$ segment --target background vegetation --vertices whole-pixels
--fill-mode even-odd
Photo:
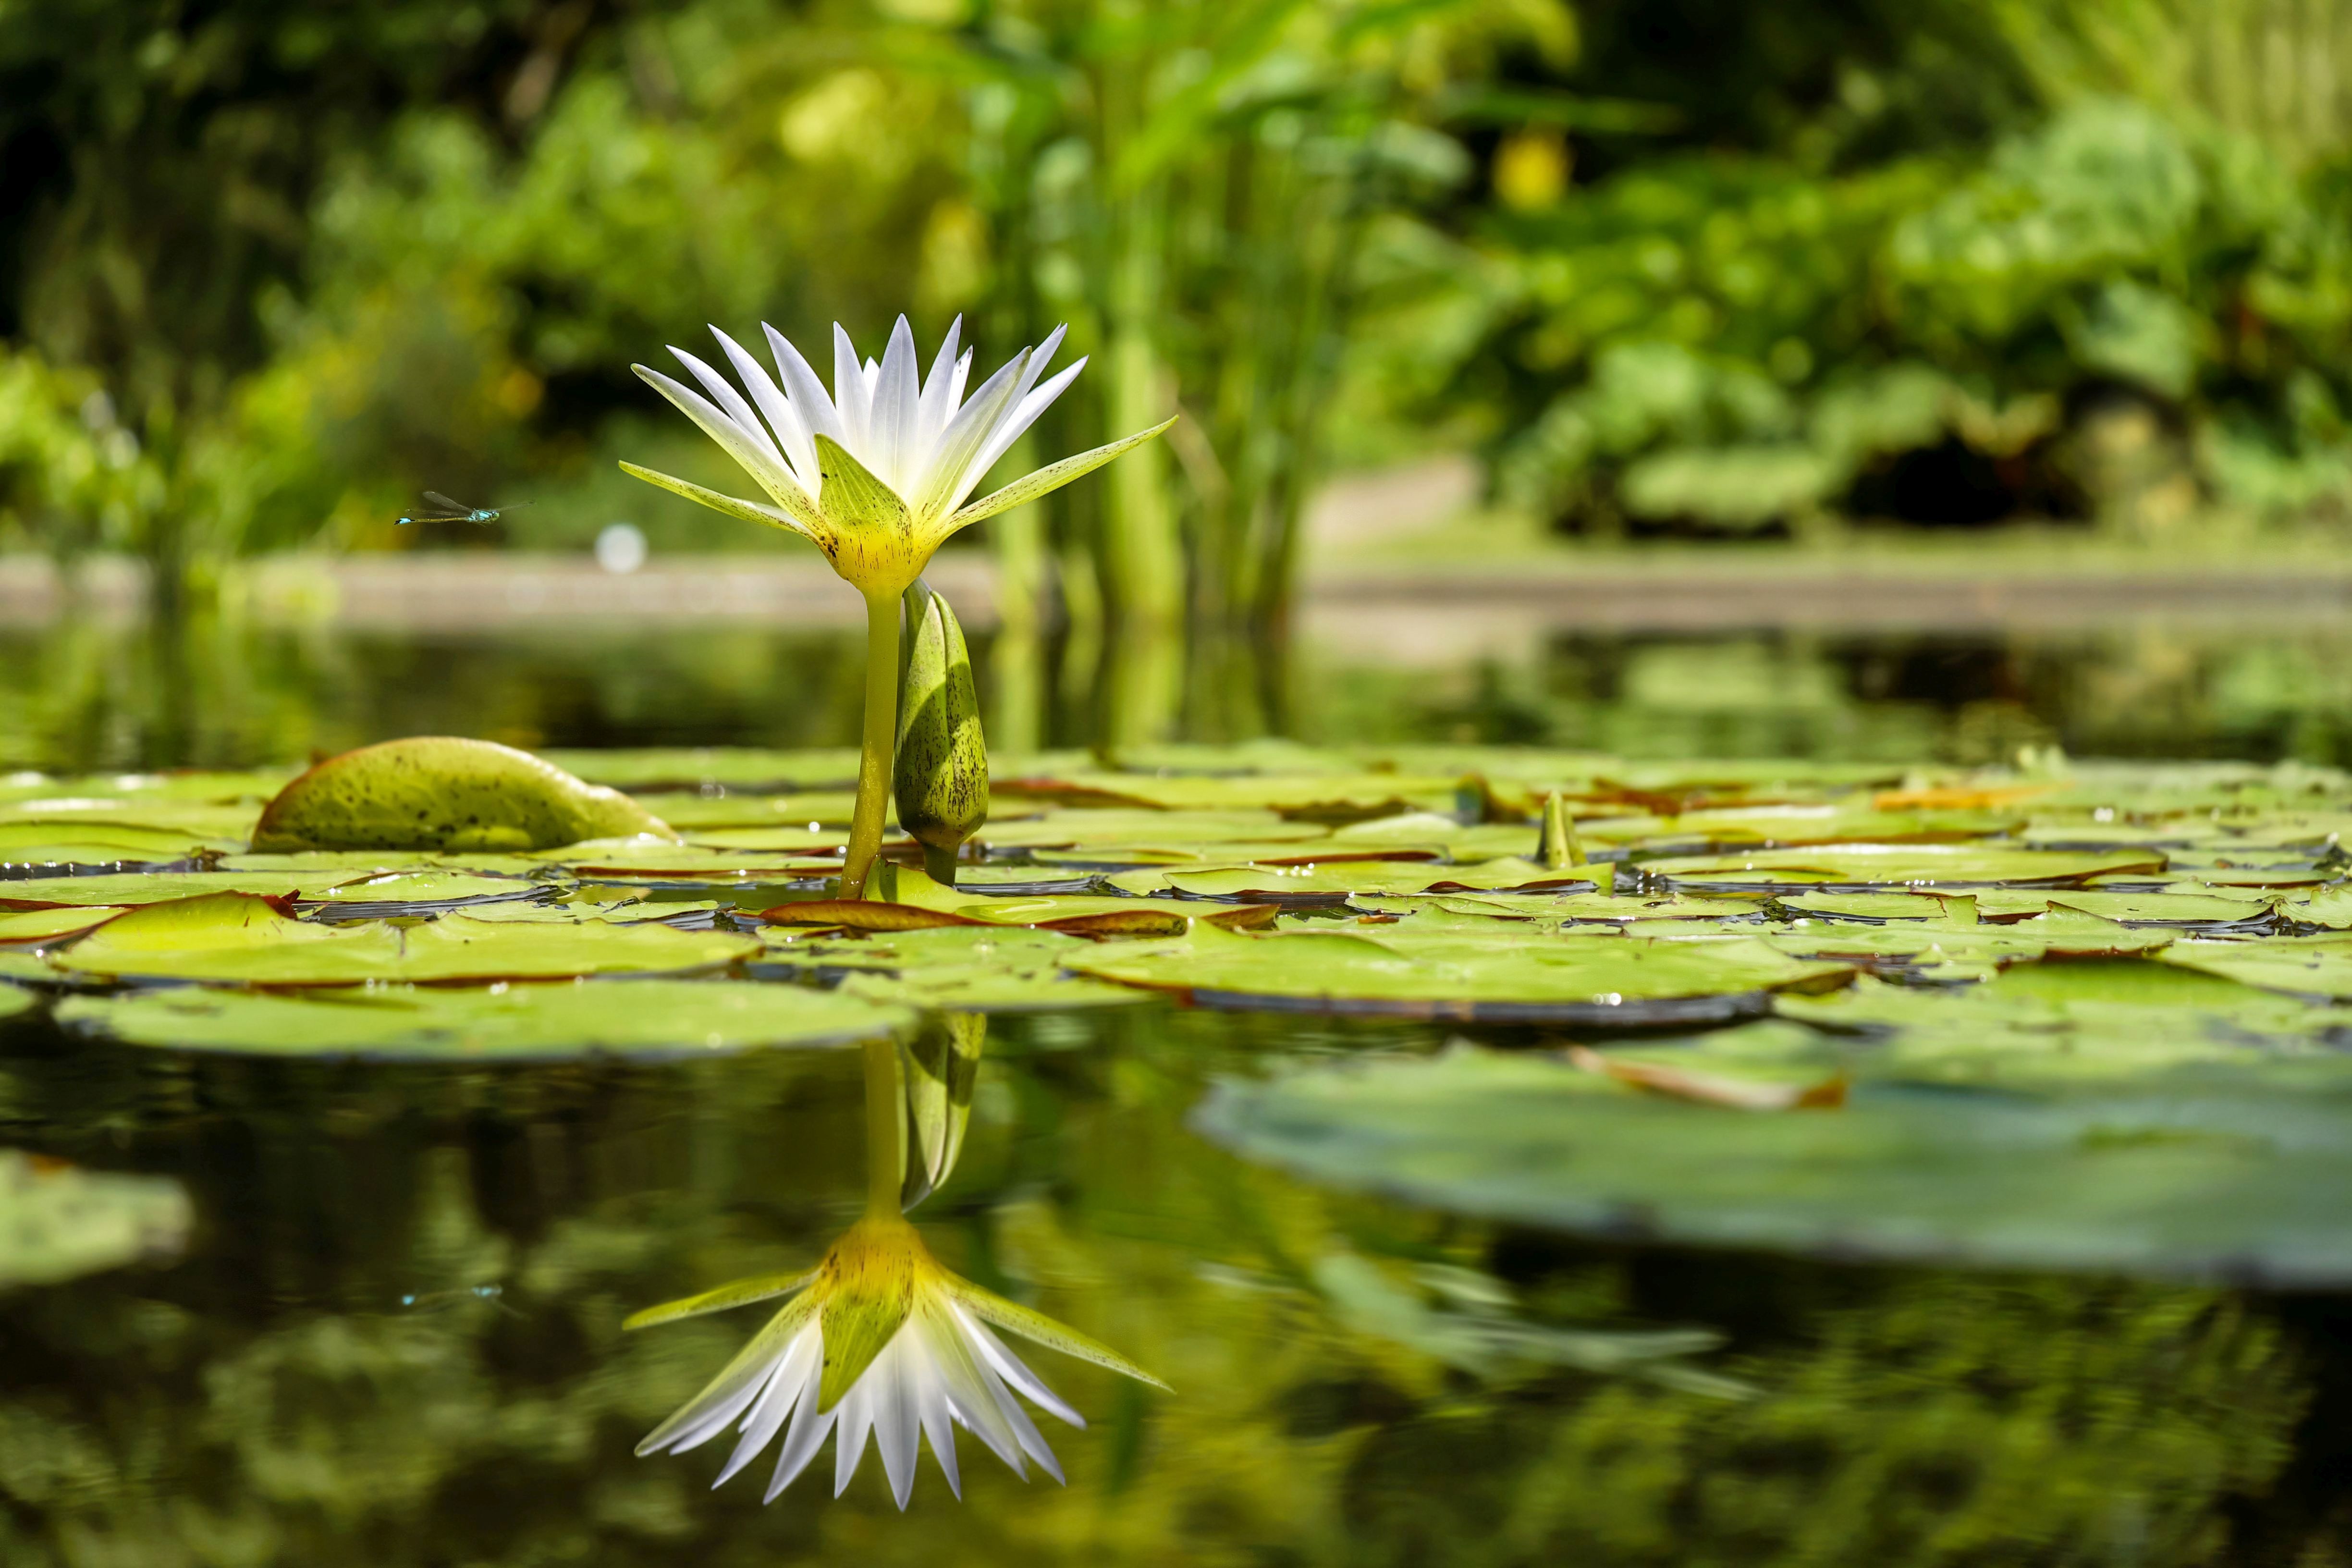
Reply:
[[[1140,624],[1278,618],[1297,562],[1301,500],[1324,471],[1450,446],[1480,451],[1501,494],[1580,532],[1717,536],[1835,531],[1849,518],[1943,526],[2052,516],[2158,543],[2220,513],[2252,528],[2338,515],[2351,492],[2352,5],[2340,0],[7,0],[0,22],[0,545],[149,556],[168,595],[247,552],[462,542],[574,548],[625,518],[665,550],[786,548],[629,485],[614,456],[706,473],[719,459],[630,377],[628,363],[765,318],[797,338],[839,318],[870,347],[906,305],[927,338],[960,311],[992,354],[1066,322],[1094,367],[1036,436],[1041,450],[1084,446],[1181,406],[1171,441],[1066,497],[992,525],[1016,647],[1049,579],[1082,622],[1100,605]],[[533,500],[495,535],[413,540],[391,520],[425,485],[479,500]],[[1140,668],[1112,702],[1151,709],[1166,671]]]

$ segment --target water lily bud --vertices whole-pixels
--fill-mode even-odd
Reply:
[[[908,1128],[901,1186],[901,1210],[910,1210],[947,1180],[960,1156],[986,1037],[987,1014],[947,1011],[929,1016],[919,1033],[906,1046],[902,1061]]]
[[[911,630],[908,661],[902,687],[893,782],[899,825],[924,847],[926,870],[936,881],[952,886],[959,847],[987,820],[989,798],[987,761],[968,649],[955,616],[946,602],[919,579],[906,591],[905,601]]]
[[[1541,864],[1548,869],[1560,869],[1586,864],[1586,857],[1578,837],[1564,795],[1555,791],[1548,796],[1545,805],[1538,854]]]

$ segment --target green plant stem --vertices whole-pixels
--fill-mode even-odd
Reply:
[[[898,593],[869,595],[864,722],[860,765],[851,828],[843,870],[841,896],[851,900],[863,897],[880,844],[891,796],[899,672],[900,605]]]
[[[865,1043],[865,1080],[866,1118],[867,1213],[868,1218],[898,1217],[904,1173],[904,1141],[906,1119],[899,1045],[894,1037],[883,1037]]]

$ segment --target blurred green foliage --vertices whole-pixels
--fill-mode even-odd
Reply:
[[[2352,98],[2333,76],[2352,6],[1990,0],[1893,10],[1846,29],[1844,50],[1803,61],[1804,25],[1785,16],[1729,25],[1719,47],[1817,73],[1815,100],[1763,125],[1707,124],[1706,141],[1671,135],[1643,153],[1601,145],[1593,182],[1564,194],[1497,183],[1498,201],[1467,226],[1458,268],[1477,277],[1456,326],[1469,341],[1448,391],[1486,409],[1506,489],[1591,531],[1805,529],[1836,514],[1965,524],[2022,513],[2093,517],[2127,535],[2158,540],[2218,504],[2259,517],[2346,507],[2345,345],[2352,317],[2346,254]]]
[[[665,548],[790,549],[629,488],[612,456],[712,478],[716,457],[643,395],[626,364],[762,318],[803,341],[837,317],[871,347],[903,307],[928,338],[961,311],[991,356],[1064,323],[1096,366],[1037,431],[1038,450],[1082,447],[1181,407],[1172,439],[1093,484],[990,526],[1013,597],[1034,600],[1058,564],[1072,614],[1268,618],[1287,599],[1304,499],[1328,468],[1480,441],[1505,491],[1587,531],[1811,529],[1846,514],[1963,523],[2022,513],[2089,516],[2154,540],[2219,503],[2257,518],[2342,509],[2352,489],[2344,348],[2352,335],[2352,89],[2336,73],[2352,22],[2347,0],[1823,0],[1763,8],[1713,0],[372,0],[324,8],[281,0],[16,0],[0,26],[0,537],[67,555],[93,546],[144,552],[174,574],[255,550],[405,545],[390,521],[425,485],[483,502],[537,501],[497,531],[429,542],[575,548],[624,517]],[[1166,668],[1139,666],[1111,681],[1147,731],[1179,698]]]

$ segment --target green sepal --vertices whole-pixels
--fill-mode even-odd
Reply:
[[[638,1444],[635,1452],[640,1458],[661,1450],[683,1429],[713,1405],[740,1392],[747,1382],[766,1377],[790,1342],[818,1310],[820,1300],[812,1294],[789,1303],[742,1349],[702,1391]]]
[[[1084,453],[1066,458],[1021,478],[959,510],[948,519],[942,535],[1035,500],[1082,477],[1171,427],[1177,420],[1173,416],[1160,424]]]
[[[911,514],[905,501],[849,451],[826,435],[814,436],[821,481],[818,510],[837,526],[854,529],[879,528],[904,533],[910,528]]]
[[[644,1310],[623,1321],[624,1331],[633,1331],[784,1296],[804,1289],[816,1278],[816,1269],[811,1268],[793,1273],[756,1276],[734,1281],[700,1294]]]
[[[725,514],[793,532],[822,545],[823,541],[811,525],[781,510],[761,503],[731,497],[625,460],[617,465],[628,474]]]
[[[1171,1393],[1170,1385],[1105,1345],[1036,1311],[1010,1301],[968,1281],[951,1279],[947,1287],[959,1302],[986,1321],[1028,1340]]]

